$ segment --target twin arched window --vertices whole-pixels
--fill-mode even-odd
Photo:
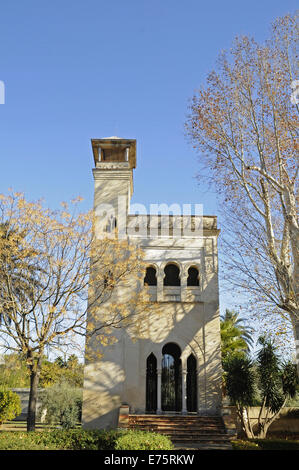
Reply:
[[[163,286],[181,286],[180,274],[180,270],[178,266],[173,263],[168,263],[164,269],[164,274],[165,274],[163,282]],[[144,284],[150,286],[157,286],[157,277],[156,268],[151,266],[146,268],[146,274],[144,280]],[[188,270],[187,286],[199,286],[199,270],[195,267],[190,267]]]

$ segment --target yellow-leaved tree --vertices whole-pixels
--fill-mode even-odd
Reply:
[[[35,430],[37,395],[42,357],[51,348],[60,350],[69,346],[73,349],[78,339],[97,335],[99,341],[105,343],[111,339],[114,327],[129,326],[137,331],[146,312],[146,300],[143,289],[139,289],[144,270],[141,250],[127,241],[114,238],[97,237],[94,230],[95,218],[93,212],[80,213],[78,200],[69,204],[63,203],[61,209],[56,211],[45,208],[42,202],[28,202],[22,193],[12,193],[0,196],[0,346],[2,350],[20,352],[25,357],[30,373],[30,391],[27,424],[27,431]],[[130,295],[113,302],[113,293],[120,286],[131,285]],[[109,310],[104,306],[109,300]],[[87,313],[89,317],[87,329],[86,324]]]

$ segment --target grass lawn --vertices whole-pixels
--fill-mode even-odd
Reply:
[[[20,420],[14,421],[16,420],[10,420],[12,421],[7,421],[0,426],[0,432],[3,431],[20,431],[27,432],[27,422],[24,420]],[[39,422],[36,422],[35,429],[37,431],[43,431],[45,430],[50,431],[48,430],[62,429],[61,425],[57,424],[47,424]],[[78,423],[75,428],[76,429],[81,428],[81,423]]]
[[[10,420],[12,421],[7,421],[0,426],[0,431],[26,431],[27,429],[27,422],[25,421],[17,420],[19,421]],[[60,428],[60,426],[53,425],[49,425],[42,423],[37,422],[39,423],[36,423],[36,431],[38,431],[54,429]]]

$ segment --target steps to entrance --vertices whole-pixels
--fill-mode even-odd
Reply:
[[[176,448],[180,448],[225,449],[231,448],[230,440],[225,428],[222,418],[218,416],[189,416],[177,415],[173,416],[165,415],[129,415],[129,428],[142,430],[160,433],[169,436]]]

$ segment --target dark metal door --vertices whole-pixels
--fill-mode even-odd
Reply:
[[[162,361],[162,388],[161,392],[162,404],[162,411],[181,411],[182,396],[181,389],[181,363],[180,359],[174,357],[170,354],[164,354]]]

